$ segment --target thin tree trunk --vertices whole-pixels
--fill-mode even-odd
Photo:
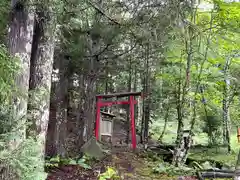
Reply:
[[[227,58],[226,61],[224,69],[224,82],[223,99],[223,132],[224,144],[227,145],[228,150],[229,154],[231,152],[230,137],[230,120],[229,103],[229,94],[230,80],[228,78],[228,71],[230,62],[230,58]]]
[[[146,51],[146,62],[145,66],[146,70],[145,79],[145,93],[147,96],[146,100],[145,98],[144,114],[145,118],[144,119],[144,137],[145,147],[147,146],[149,134],[149,130],[150,114],[150,105],[151,101],[150,92],[150,87],[151,73],[149,67],[149,61],[150,45],[148,45]]]
[[[202,60],[200,71],[198,75],[198,79],[195,94],[194,96],[195,98],[193,102],[193,115],[191,121],[191,125],[189,133],[189,135],[185,136],[183,136],[183,133],[181,133],[180,140],[175,149],[174,152],[172,164],[176,166],[179,166],[185,163],[187,158],[188,153],[192,144],[192,133],[196,120],[196,108],[197,108],[195,104],[197,100],[197,96],[198,90],[200,86],[200,79],[202,74],[203,66],[206,60],[207,60],[207,56],[208,52],[211,33],[209,33],[207,41],[207,44],[206,48],[203,62]],[[182,102],[183,104],[185,100],[186,88],[191,83],[185,83],[185,85],[183,89],[183,93]],[[188,61],[191,61],[192,58],[190,57],[189,56],[192,56],[193,48],[191,44],[190,45],[190,51],[188,52]],[[196,10],[192,17],[194,20],[195,23]],[[211,21],[210,26],[212,26],[212,15],[211,17]],[[188,81],[190,81],[190,79],[185,80]],[[192,41],[193,39],[191,38],[190,40]]]
[[[166,112],[164,118],[164,125],[163,130],[159,138],[158,139],[159,142],[162,142],[164,135],[166,131],[169,114],[169,110],[170,108],[167,104]]]
[[[180,142],[182,132],[183,132],[184,125],[183,120],[183,114],[182,110],[183,106],[182,108],[181,97],[181,81],[179,78],[177,89],[176,95],[177,103],[176,107],[177,113],[178,126],[177,129],[177,135],[176,142],[174,143],[178,144],[179,140]]]
[[[137,90],[138,76],[137,69],[137,65],[135,65],[134,74],[134,80],[133,91],[136,92]],[[135,111],[134,110],[135,116],[134,114],[135,119],[135,123],[138,124],[139,118],[139,112],[138,114],[139,108],[138,103],[134,105],[136,106],[134,107]]]
[[[109,72],[109,68],[108,65],[109,67],[108,63],[109,65],[108,61],[106,61],[105,68],[105,94],[109,94],[107,93],[111,92],[111,76]],[[111,109],[111,107],[107,106],[105,107],[105,111],[110,113]]]
[[[193,32],[189,31],[190,35],[189,41],[188,38],[185,39],[187,55],[186,77],[185,83],[183,87],[182,97],[181,94],[181,83],[179,79],[178,96],[178,102],[177,106],[178,120],[178,126],[176,143],[176,147],[174,151],[172,164],[176,166],[178,166],[184,163],[185,163],[185,158],[187,154],[186,154],[191,145],[190,142],[191,142],[190,138],[192,138],[190,136],[186,137],[183,137],[184,124],[183,123],[183,109],[186,102],[185,103],[187,93],[188,93],[190,86],[190,77],[193,52],[192,41],[193,41],[192,37],[192,33]]]
[[[143,89],[144,99],[142,101],[142,111],[141,116],[142,114],[141,125],[141,133],[140,131],[141,135],[140,142],[143,143],[144,143],[144,135],[145,123],[144,125],[145,119],[145,100],[146,102],[145,97],[146,93],[145,90],[146,92],[145,87],[146,89],[145,84],[145,77],[143,77],[142,81],[142,85]]]
[[[240,149],[238,153],[237,161],[235,169],[234,178],[232,179],[236,180],[240,180]]]
[[[127,145],[129,143],[130,129],[130,112],[129,105],[126,110],[127,118],[127,127],[126,125],[127,129],[127,134],[126,139],[125,141]],[[128,85],[128,92],[131,92],[132,78],[132,61],[130,56],[129,65],[129,70]],[[128,100],[130,99],[129,97]],[[132,137],[131,138],[132,140]]]

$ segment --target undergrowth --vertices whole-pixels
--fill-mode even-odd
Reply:
[[[43,157],[40,156],[41,154],[39,146],[39,143],[32,139],[27,139],[21,143],[17,148],[12,151],[6,148],[3,148],[3,146],[1,146],[2,151],[0,151],[0,161],[2,162],[1,166],[10,167],[15,174],[16,172],[17,179],[24,180],[45,180],[47,175],[44,171],[43,166],[44,162]]]
[[[107,170],[103,173],[99,174],[98,179],[101,180],[110,180],[108,179],[115,180],[120,180],[120,176],[118,174],[117,170],[111,167],[107,167]]]
[[[54,168],[56,168],[62,165],[77,165],[82,167],[86,169],[91,169],[90,162],[91,161],[92,161],[91,157],[84,155],[82,158],[78,159],[66,158],[62,158],[58,155],[56,156],[51,158],[47,158],[46,163],[45,161],[45,166],[47,170],[48,171]]]
[[[44,171],[44,159],[42,156],[42,149],[38,147],[42,146],[41,142],[39,142],[32,138],[22,139],[19,137],[20,131],[19,129],[20,123],[15,121],[13,118],[13,113],[11,113],[11,108],[7,109],[6,107],[0,107],[0,171],[4,171],[1,175],[1,179],[14,180],[45,180],[47,175]]]
[[[166,174],[171,176],[180,175],[192,175],[196,173],[195,170],[195,169],[187,167],[187,166],[176,167],[168,163],[163,162],[162,161],[159,165],[153,168],[153,173]]]

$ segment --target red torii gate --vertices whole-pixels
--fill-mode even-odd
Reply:
[[[96,140],[100,139],[99,138],[100,119],[100,108],[106,106],[118,105],[125,104],[129,104],[130,112],[131,126],[132,144],[132,148],[135,149],[136,149],[137,142],[136,141],[136,132],[134,116],[134,104],[138,103],[137,102],[135,99],[135,96],[140,96],[143,94],[140,92],[127,92],[123,93],[105,94],[96,95],[97,100],[96,105],[97,105],[96,114],[96,125],[95,132]],[[118,98],[123,97],[130,97],[129,100],[121,101],[102,101],[102,99],[107,99],[112,98],[114,97]]]

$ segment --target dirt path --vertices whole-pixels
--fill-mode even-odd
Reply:
[[[170,180],[175,179],[177,178],[169,177],[166,175],[153,174],[152,169],[156,164],[131,152],[119,152],[121,153],[116,153],[104,159],[103,161],[96,163],[92,166],[93,170],[86,170],[83,168],[79,166],[75,165],[69,165],[62,167],[60,167],[53,172],[49,174],[48,179],[46,180],[97,180],[97,175],[98,177],[99,172],[105,172],[107,166],[113,167],[117,170],[119,175],[122,180],[160,180],[158,179],[165,180]]]

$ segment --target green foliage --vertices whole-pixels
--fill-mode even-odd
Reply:
[[[7,27],[8,21],[9,19],[5,17],[8,17],[9,13],[9,3],[10,5],[9,1],[5,0],[1,0],[3,1],[0,1],[0,44],[3,44],[4,43],[6,39],[4,37],[6,36],[7,32]]]
[[[60,166],[61,165],[78,165],[86,169],[91,169],[91,168],[88,164],[89,158],[87,156],[83,156],[83,157],[77,160],[69,158],[60,158],[60,156],[55,156],[57,157],[53,157],[46,161],[45,164],[46,168],[49,169],[56,168]]]
[[[45,165],[47,169],[50,169],[59,167],[60,160],[60,156],[55,156],[57,157],[53,157],[48,160],[45,161]]]
[[[84,155],[84,157],[78,160],[72,160],[68,163],[74,165],[78,165],[86,169],[91,169],[91,168],[86,162],[86,158]]]
[[[1,44],[0,49],[0,101],[1,105],[0,110],[0,160],[2,167],[9,167],[10,171],[15,174],[19,179],[28,180],[42,180],[46,178],[43,167],[43,157],[40,157],[41,149],[39,148],[40,144],[34,140],[30,138],[26,139],[19,144],[15,150],[11,148],[14,144],[18,143],[19,138],[18,135],[19,128],[23,129],[23,125],[20,123],[16,123],[14,118],[14,114],[10,105],[12,93],[16,92],[14,81],[19,68],[18,60],[14,58],[10,57],[5,47]]]
[[[240,23],[239,21],[240,17],[240,12],[239,14],[240,8],[240,3],[238,2],[225,2],[222,0],[216,0],[214,1],[217,8],[217,12],[218,12],[217,16],[217,20],[220,24],[222,28],[229,29],[227,30],[238,32],[239,34],[239,29]]]
[[[5,163],[1,165],[4,166],[10,166],[17,175],[18,175],[19,179],[24,180],[43,180],[45,179],[47,174],[44,171],[42,164],[44,164],[43,158],[39,155],[41,154],[41,150],[39,147],[39,143],[32,139],[27,139],[24,141],[15,149],[13,151],[7,150],[6,145],[2,146],[1,147],[2,151],[0,151],[0,161]]]
[[[6,46],[4,46],[0,44],[0,84],[0,102],[2,103],[6,103],[10,101],[11,95],[14,91],[14,79],[16,75],[19,68],[18,60],[14,58],[10,57],[5,47]]]
[[[162,162],[163,163],[160,163],[157,167],[153,168],[153,172],[156,173],[164,174],[173,175],[191,175],[195,173],[194,169],[189,168],[185,166],[180,167],[176,167],[170,164]]]
[[[226,153],[227,151],[226,147],[225,147],[218,145],[217,145],[210,147],[205,146],[204,148],[198,147],[200,148],[195,148],[191,149],[189,156],[190,159],[194,159],[196,161],[201,165],[204,170],[207,167],[203,167],[208,164],[205,162],[212,162],[209,164],[213,167],[215,166],[214,163],[216,161],[227,166],[234,167],[235,167],[236,163],[236,158],[239,148],[239,144],[236,144],[236,135],[234,139],[232,135],[232,137],[231,146],[235,152],[230,153]]]
[[[208,115],[205,117],[203,117],[204,123],[205,121],[205,126],[203,128],[203,132],[207,133],[209,138],[209,145],[215,145],[219,143],[220,141],[221,143],[221,132],[222,128],[220,128],[222,124],[222,121],[218,116],[214,115]]]
[[[9,135],[10,135],[9,132],[10,132],[14,129],[15,129],[14,119],[12,111],[10,108],[5,108],[7,107],[0,106],[0,132],[1,138],[6,138],[6,136],[7,134],[9,139],[10,138]]]
[[[225,64],[226,58],[231,57],[231,64],[228,76],[231,82],[230,91],[228,95],[230,100],[233,95],[233,101],[230,102],[230,107],[231,119],[235,125],[239,125],[238,117],[239,111],[239,98],[237,98],[239,89],[238,83],[239,79],[239,58],[233,57],[239,49],[239,8],[240,2],[231,3],[220,0],[215,0],[213,12],[209,11],[202,11],[195,8],[196,12],[184,17],[185,25],[183,22],[182,26],[176,27],[168,33],[169,38],[167,44],[164,61],[161,65],[161,71],[157,70],[156,75],[156,86],[152,92],[152,96],[157,97],[156,103],[158,102],[162,104],[166,99],[171,109],[175,109],[180,101],[183,112],[184,122],[186,128],[194,120],[194,130],[198,135],[207,133],[210,144],[220,144],[222,136],[222,115],[224,78],[226,78],[223,72]],[[159,134],[159,127],[162,127],[164,122],[162,119],[164,117],[165,109],[162,105],[161,111],[155,111],[156,117],[153,121],[151,129]],[[173,129],[175,132],[177,128],[168,127],[173,123],[177,121],[178,115],[176,111],[170,114],[170,116],[166,133],[169,137],[168,129]],[[190,64],[189,75],[189,88],[186,82],[187,81],[186,70],[188,62]],[[203,108],[205,105],[207,108],[207,115]],[[193,114],[194,105],[196,109],[196,114]],[[172,141],[168,137],[168,143]],[[171,98],[169,101],[169,95]]]
[[[120,180],[120,176],[119,178],[117,171],[113,168],[111,167],[107,167],[107,168],[106,172],[105,172],[101,174],[99,174],[98,179],[101,180],[109,180],[107,179],[116,180]]]
[[[5,107],[0,107],[0,121],[1,127],[6,127],[0,130],[0,158],[1,166],[5,167],[9,166],[12,170],[17,176],[21,180],[43,180],[46,178],[46,174],[43,169],[44,159],[41,155],[42,154],[41,144],[41,143],[31,138],[26,139],[22,141],[18,145],[18,140],[19,140],[17,135],[19,130],[13,118],[11,111]],[[11,147],[14,147],[17,142],[17,147],[12,149]]]

